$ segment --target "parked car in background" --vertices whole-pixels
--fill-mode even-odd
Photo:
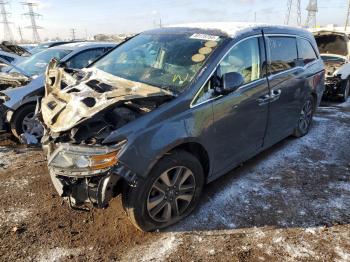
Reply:
[[[225,174],[238,165],[290,135],[300,137],[307,134],[311,126],[313,114],[320,102],[324,89],[324,64],[320,57],[314,37],[305,30],[287,27],[238,23],[205,23],[169,27],[143,32],[127,41],[96,61],[87,68],[73,73],[60,69],[54,62],[49,65],[46,75],[45,95],[41,103],[42,120],[46,131],[42,141],[47,156],[49,172],[55,188],[74,207],[90,203],[97,207],[106,207],[111,198],[122,192],[123,205],[133,224],[141,230],[150,231],[165,227],[175,223],[191,213],[198,203],[204,185]]]
[[[344,102],[348,99],[350,90],[350,42],[348,34],[344,32],[323,30],[322,28],[318,30],[314,31],[314,35],[323,60],[325,64],[326,70],[326,89],[324,93],[325,97],[335,97],[340,99],[340,101]]]
[[[37,102],[44,94],[44,78],[43,73],[45,72],[47,65],[52,58],[56,58],[62,64],[68,68],[75,69],[80,69],[85,67],[90,63],[117,45],[113,43],[95,42],[82,42],[80,43],[73,43],[57,46],[35,54],[27,60],[20,63],[5,74],[0,74],[0,81],[7,78],[13,82],[8,83],[7,90],[0,92],[0,117],[2,121],[0,119],[0,130],[11,130],[14,135],[19,139],[22,133],[27,132],[33,135],[38,139],[41,138],[43,130],[40,123],[35,119],[34,114]],[[12,87],[15,79],[21,79],[19,82],[20,87]]]
[[[31,51],[29,50],[31,50],[37,46],[39,45],[37,44],[22,44],[18,45],[25,49],[29,52]]]
[[[83,42],[81,41],[75,41],[71,40],[73,41],[53,41],[39,44],[32,49],[31,49],[30,53],[32,54],[36,54],[37,53],[45,50],[49,48],[57,46],[74,42]]]
[[[18,62],[23,61],[23,60],[31,55],[27,50],[20,46],[10,43],[6,41],[3,41],[0,45],[0,58],[11,64],[17,64]]]

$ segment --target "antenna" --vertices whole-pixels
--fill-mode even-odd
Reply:
[[[11,14],[6,11],[6,5],[10,2],[6,1],[0,0],[0,12],[2,17],[2,21],[0,21],[4,26],[4,40],[7,40],[12,42],[14,40],[12,32],[10,28],[11,21],[10,23],[7,16]]]
[[[43,16],[35,12],[34,11],[34,7],[38,6],[38,4],[37,3],[29,2],[22,2],[22,6],[23,5],[28,7],[28,12],[23,14],[24,16],[28,16],[29,17],[31,22],[31,26],[27,26],[26,28],[28,28],[32,29],[33,33],[33,38],[34,42],[39,42],[41,41],[40,38],[38,31],[38,29],[42,29],[42,27],[38,26],[36,22],[36,18]]]
[[[309,0],[309,3],[306,9],[308,12],[308,14],[305,26],[307,27],[314,28],[316,27],[316,17],[318,10],[317,0]]]
[[[287,11],[285,19],[285,24],[288,25],[290,24],[291,17],[294,11],[295,13],[296,11],[296,21],[298,26],[301,26],[301,0],[288,0],[287,3]]]

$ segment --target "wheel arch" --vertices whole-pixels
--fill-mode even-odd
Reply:
[[[162,152],[156,160],[152,162],[148,169],[148,173],[152,170],[158,161],[165,156],[165,155],[170,154],[174,151],[179,150],[183,150],[193,155],[198,159],[202,166],[205,177],[206,180],[210,174],[210,169],[211,167],[210,162],[210,158],[208,152],[204,146],[200,143],[196,141],[189,140],[185,140],[172,145],[169,147],[163,152]]]

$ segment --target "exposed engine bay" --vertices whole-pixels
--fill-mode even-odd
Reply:
[[[123,119],[124,122],[132,120],[137,115],[151,111],[159,105],[167,101],[173,97],[172,92],[156,87],[141,83],[138,83],[117,77],[96,69],[71,70],[57,67],[57,61],[53,60],[49,65],[46,72],[45,96],[42,100],[41,108],[44,123],[46,127],[53,135],[58,133],[67,132],[79,133],[75,127],[93,117],[92,122],[101,124],[101,117],[107,113],[112,113],[110,120],[106,119],[104,128],[109,128],[112,122],[114,128],[122,125],[113,121],[118,119]],[[97,125],[95,132],[102,133],[102,126]]]
[[[344,32],[323,31],[319,31],[314,33],[315,38],[323,60],[325,65],[326,89],[324,95],[327,96],[331,96],[340,94],[345,90],[343,90],[346,85],[344,82],[348,80],[350,75],[350,69],[349,56],[350,44],[348,36]]]

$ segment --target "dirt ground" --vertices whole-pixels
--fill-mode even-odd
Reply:
[[[309,135],[300,139],[288,138],[225,176],[207,186],[199,208],[190,216],[177,225],[158,233],[143,233],[135,229],[128,220],[122,208],[120,198],[114,199],[108,209],[85,212],[73,211],[59,198],[50,182],[44,156],[40,150],[28,149],[7,141],[0,143],[0,261],[7,261],[195,261],[350,261],[350,102],[341,104],[329,103],[320,108],[316,114],[313,127]]]

